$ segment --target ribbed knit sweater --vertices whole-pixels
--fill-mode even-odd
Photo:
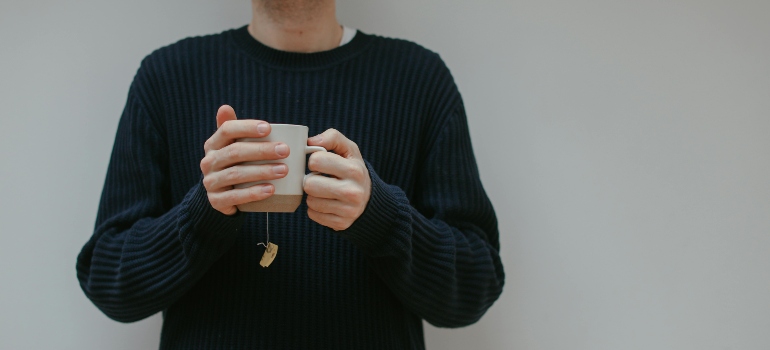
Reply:
[[[411,42],[358,33],[350,43],[328,51],[306,54],[278,51],[255,41],[244,27],[212,35],[189,38],[157,50],[143,60],[132,83],[116,135],[93,234],[77,258],[77,276],[87,297],[111,319],[130,323],[163,311],[161,349],[424,349],[422,319],[440,327],[459,327],[475,323],[501,294],[504,280],[496,215],[480,181],[462,100],[451,74],[438,55]],[[371,177],[371,195],[364,212],[347,230],[335,231],[308,219],[305,201],[296,212],[269,214],[270,240],[280,247],[276,260],[267,269],[258,265],[265,248],[256,244],[265,241],[265,213],[239,213],[229,217],[213,209],[208,200],[200,169],[204,142],[216,131],[216,111],[222,104],[231,104],[239,118],[309,126],[311,136],[333,127],[358,145]]]

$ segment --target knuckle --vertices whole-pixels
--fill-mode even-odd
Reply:
[[[207,155],[203,158],[202,159],[200,163],[200,168],[204,175],[208,174],[210,172],[212,164],[212,156]]]
[[[359,187],[357,187],[357,189],[355,192],[355,202],[357,203],[361,203],[363,200],[365,196],[365,193],[363,189]]]
[[[355,213],[355,210],[352,208],[348,206],[345,206],[338,210],[341,217],[353,217]]]
[[[212,145],[213,141],[211,141],[211,137],[204,142],[204,151],[206,151],[206,152],[212,149]]]
[[[253,186],[249,188],[249,189],[247,197],[250,201],[255,201],[260,200],[264,198],[264,195],[261,190],[261,186]]]
[[[368,172],[365,166],[359,166],[358,165],[356,174],[356,178],[358,181],[362,181],[366,179],[367,177]]]
[[[353,196],[354,196],[353,189],[349,187],[345,187],[340,190],[340,194],[342,198],[348,201],[351,201]]]
[[[263,186],[253,186],[249,189],[251,189],[250,194],[250,199],[253,200],[262,200],[272,196],[272,192],[268,193],[263,192]]]
[[[221,206],[221,200],[218,196],[210,194],[208,194],[208,198],[211,205],[215,208],[220,208]]]
[[[350,186],[342,190],[342,197],[351,202],[358,202],[362,196],[363,194],[361,190],[356,186]]]
[[[233,137],[232,136],[231,123],[229,123],[229,119],[228,121],[223,122],[218,131],[222,137],[227,138]]]
[[[226,151],[225,156],[229,159],[238,159],[241,153],[239,149],[236,144],[232,144],[226,148]]]
[[[363,173],[361,168],[356,164],[355,163],[349,162],[347,166],[346,167],[345,172],[348,177],[355,180],[359,180],[363,178]]]
[[[212,189],[214,184],[214,181],[211,176],[204,176],[202,183],[203,183],[204,187],[208,190]]]
[[[228,168],[225,174],[225,178],[228,183],[237,183],[240,178],[242,173],[238,166],[234,166],[229,168]]]

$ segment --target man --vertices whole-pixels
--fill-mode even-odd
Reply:
[[[461,97],[447,68],[436,54],[410,42],[379,37],[343,28],[336,20],[334,0],[253,0],[253,21],[247,26],[213,35],[185,39],[146,56],[133,81],[119,125],[92,238],[84,246],[77,263],[78,278],[86,295],[110,318],[129,323],[164,311],[161,349],[424,349],[422,319],[441,327],[459,327],[475,323],[501,294],[504,280],[495,214],[480,182]],[[285,177],[287,169],[280,165],[242,165],[244,161],[283,159],[290,151],[281,143],[234,143],[234,139],[269,135],[271,123],[308,125],[312,136],[307,143],[329,149],[309,156],[308,169],[326,174],[309,176],[303,186],[308,198],[296,212],[269,215],[270,241],[281,247],[275,261],[267,269],[259,266],[266,237],[266,214],[238,212],[236,205],[270,197],[275,189],[270,184],[238,189],[235,184]]]

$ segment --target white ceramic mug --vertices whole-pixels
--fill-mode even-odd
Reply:
[[[281,142],[287,145],[290,150],[289,156],[283,159],[246,162],[242,164],[285,163],[288,167],[288,172],[286,176],[279,179],[239,184],[233,187],[244,188],[263,183],[270,183],[274,185],[275,191],[273,195],[264,200],[238,205],[238,210],[246,212],[294,212],[300,206],[304,192],[303,187],[307,159],[306,155],[318,151],[327,151],[321,146],[307,146],[309,128],[303,125],[281,124],[271,124],[271,131],[268,136],[260,138],[246,138],[235,140],[239,142]]]

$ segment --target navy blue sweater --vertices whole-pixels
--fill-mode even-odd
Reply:
[[[77,258],[77,276],[87,297],[110,318],[123,322],[137,321],[163,311],[161,349],[424,349],[422,319],[440,327],[459,327],[475,323],[501,294],[504,280],[496,215],[480,181],[462,101],[450,73],[438,55],[410,42],[358,33],[350,43],[329,51],[309,54],[291,53],[271,49],[252,38],[244,27],[213,35],[185,39],[155,51],[143,60],[131,86],[116,135],[93,234]],[[270,239],[281,248],[276,259],[268,269],[258,265],[265,248],[256,244],[265,240],[265,213],[239,213],[228,217],[210,207],[199,166],[205,142],[216,130],[215,114],[222,104],[232,105],[240,119],[253,118],[269,122],[308,125],[311,136],[333,127],[358,144],[372,179],[371,197],[363,214],[347,230],[336,232],[309,219],[305,203],[295,212],[269,215]]]

